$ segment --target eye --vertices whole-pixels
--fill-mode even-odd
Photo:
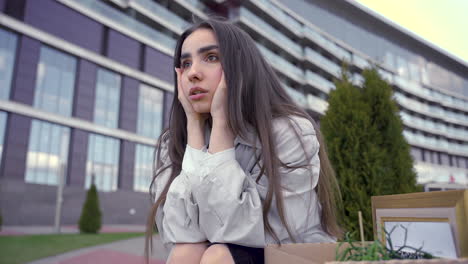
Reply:
[[[206,58],[207,61],[211,62],[215,62],[219,60],[218,56],[215,54],[208,54]]]
[[[191,63],[190,61],[186,60],[180,63],[182,64],[180,65],[182,69],[183,68],[184,69],[190,67]]]

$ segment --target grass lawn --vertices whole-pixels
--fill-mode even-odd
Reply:
[[[145,235],[141,233],[114,233],[92,234],[58,234],[36,235],[14,236],[0,236],[0,263],[7,263],[12,264],[19,263],[23,263],[31,261],[77,249],[111,242]]]

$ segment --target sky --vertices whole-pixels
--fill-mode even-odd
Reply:
[[[354,0],[363,5],[430,42],[461,59],[468,63],[468,0]]]

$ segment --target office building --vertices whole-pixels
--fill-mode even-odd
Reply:
[[[222,15],[237,24],[251,35],[266,58],[273,66],[291,97],[317,119],[326,112],[329,92],[334,89],[333,79],[339,77],[341,65],[344,61],[349,62],[355,84],[362,82],[361,70],[373,64],[379,65],[379,72],[393,86],[405,126],[405,135],[410,144],[419,183],[452,183],[458,186],[466,186],[468,174],[468,64],[350,0],[337,1],[317,0],[248,0],[242,1],[196,0],[0,0],[0,184],[1,210],[5,225],[53,225],[56,208],[57,194],[63,178],[62,224],[75,225],[80,214],[86,191],[93,178],[98,188],[104,223],[121,224],[143,224],[149,207],[148,187],[151,180],[154,144],[168,120],[168,111],[173,98],[173,83],[172,56],[177,38],[194,18],[206,18],[208,14]]]

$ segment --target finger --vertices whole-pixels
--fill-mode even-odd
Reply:
[[[177,78],[177,84],[178,94],[180,95],[182,91],[181,90],[181,69],[179,68],[174,68],[176,72]]]
[[[226,82],[225,79],[224,71],[223,70],[221,77],[218,87],[219,88],[223,88],[221,89],[227,88]]]

